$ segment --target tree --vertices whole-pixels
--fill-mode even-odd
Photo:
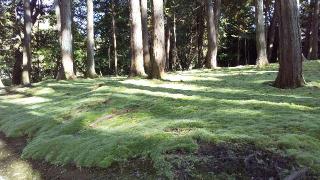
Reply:
[[[140,4],[139,2],[138,4],[136,0],[130,0],[130,6],[131,26],[131,62],[130,77],[139,76],[146,76],[144,68],[143,49],[143,45],[142,30],[141,17]]]
[[[320,1],[318,0],[314,0],[314,10],[312,18],[312,22],[310,34],[310,42],[309,46],[308,59],[318,59],[319,39],[319,24],[320,6]]]
[[[94,39],[94,11],[93,0],[87,0],[87,76],[91,78],[93,78],[97,77],[97,75],[95,69],[95,65],[94,54],[95,52],[94,47],[95,44]]]
[[[68,80],[72,80],[76,78],[74,71],[73,58],[73,49],[72,26],[72,22],[71,5],[72,0],[62,0],[61,3],[61,51],[63,74],[62,78]]]
[[[30,85],[31,81],[30,81],[31,61],[31,40],[32,26],[31,13],[30,2],[29,0],[25,0],[23,1],[24,7],[24,32],[23,49],[23,53],[22,72],[22,84],[25,85]]]
[[[117,42],[116,27],[116,23],[115,18],[116,14],[115,9],[115,4],[114,0],[111,1],[111,2],[112,24],[113,41],[114,58],[114,70],[116,77],[118,74],[118,59],[117,46]]]
[[[161,0],[153,0],[153,56],[152,61],[153,59],[152,66],[152,78],[158,79],[162,79],[164,75],[166,57],[165,40],[164,16],[163,1]]]
[[[263,0],[255,0],[256,6],[255,16],[256,24],[256,41],[257,55],[258,55],[256,63],[257,67],[261,68],[262,67],[266,66],[268,64],[267,49],[266,41],[265,24],[263,8],[264,8],[263,4]]]
[[[304,81],[302,73],[302,57],[301,40],[299,20],[299,13],[297,1],[278,0],[280,11],[280,23],[279,32],[280,40],[279,44],[280,48],[280,66],[278,75],[275,84],[276,87],[285,89],[288,88],[296,88],[304,85]]]
[[[149,44],[149,40],[148,23],[148,10],[147,12],[148,4],[148,0],[141,0],[141,8],[142,24],[143,38],[143,42],[144,60],[144,67],[147,74],[150,75],[151,71],[151,62],[150,53],[149,48],[150,50]]]
[[[4,83],[3,85],[1,78],[0,81],[0,88],[3,88],[4,87]]]
[[[206,68],[212,69],[217,67],[217,53],[218,49],[217,42],[217,38],[216,23],[214,11],[213,4],[212,0],[206,0],[207,17],[208,35],[208,49],[206,63]]]

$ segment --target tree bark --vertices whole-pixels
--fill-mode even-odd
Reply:
[[[171,26],[170,28],[171,24],[169,19],[169,17],[167,17],[167,26],[165,28],[165,39],[166,45],[165,43],[166,49],[166,70],[170,71],[168,70],[170,70],[170,66],[173,66],[169,64],[171,63],[170,57],[171,41]]]
[[[22,72],[22,84],[25,85],[30,85],[31,83],[30,79],[31,63],[31,36],[32,26],[31,13],[30,2],[29,0],[25,0],[23,1],[24,5],[24,32],[23,49],[23,53]]]
[[[320,1],[318,0],[314,0],[314,11],[312,19],[312,23],[311,27],[309,49],[308,55],[308,59],[318,59],[318,52],[319,46],[318,48],[319,40],[319,24],[320,6]]]
[[[164,75],[165,62],[166,58],[165,41],[164,15],[163,2],[162,0],[153,0],[153,29],[154,27],[153,34],[153,53],[152,74],[152,78],[158,79],[162,79]]]
[[[216,26],[217,28],[214,11],[213,4],[212,0],[206,0],[207,16],[208,35],[208,49],[206,63],[206,68],[212,69],[217,67],[217,35]]]
[[[97,76],[95,69],[95,62],[94,58],[95,52],[94,47],[95,49],[94,34],[94,9],[93,0],[87,0],[87,76],[90,78],[96,78]]]
[[[277,2],[275,2],[274,5],[274,10],[273,15],[269,29],[268,36],[267,50],[268,56],[268,60],[271,60],[272,58],[273,53],[275,46],[275,41],[277,33],[276,32],[278,27],[279,17],[279,7]]]
[[[175,8],[173,8],[173,20],[172,24],[173,22],[172,30],[171,43],[170,58],[169,56],[170,61],[171,61],[169,65],[169,69],[172,71],[176,69],[175,68],[177,63],[177,38],[176,25],[177,27],[176,22],[176,17]]]
[[[4,87],[4,83],[3,85],[1,78],[0,81],[0,88],[3,88]]]
[[[140,5],[137,0],[130,0],[131,24],[131,64],[130,77],[139,76],[146,76],[144,68],[143,44],[142,29],[141,16]]]
[[[280,43],[280,66],[278,75],[275,84],[276,87],[286,89],[291,88],[295,88],[300,87],[304,85],[304,81],[302,73],[302,57],[301,40],[299,20],[299,13],[297,1],[279,0],[280,10],[280,27],[279,32],[280,40],[279,45]]]
[[[263,1],[264,0],[255,0],[256,6],[255,16],[256,24],[256,38],[257,56],[258,56],[257,59],[256,64],[258,68],[261,68],[267,65],[268,64],[266,40],[265,26],[265,22],[263,8],[264,10]]]
[[[203,68],[203,53],[204,35],[205,22],[204,19],[205,15],[204,14],[204,8],[202,1],[198,1],[200,7],[197,13],[197,49],[198,53],[197,58],[197,63],[196,68]]]
[[[112,25],[113,41],[113,46],[114,62],[114,72],[117,77],[118,73],[118,59],[117,46],[117,42],[116,27],[116,23],[115,19],[116,13],[115,8],[115,4],[114,0],[112,0],[111,11],[112,9]]]
[[[61,3],[61,49],[62,65],[64,74],[63,74],[62,78],[68,80],[72,80],[76,78],[74,71],[73,56],[73,48],[72,27],[72,14],[71,12],[72,6],[71,0],[62,0]]]
[[[143,48],[144,60],[144,64],[145,72],[149,75],[151,75],[151,71],[152,67],[151,61],[149,41],[148,21],[148,0],[141,0],[141,12],[142,22],[143,40]]]

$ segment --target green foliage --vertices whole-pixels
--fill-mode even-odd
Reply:
[[[320,120],[320,86],[319,75],[320,61],[305,63],[305,75],[308,85],[302,88],[294,90],[282,90],[274,88],[268,85],[276,76],[276,66],[272,65],[262,70],[257,70],[250,67],[201,71],[179,72],[169,75],[166,81],[129,79],[121,78],[104,78],[93,80],[80,79],[72,82],[60,81],[47,81],[36,84],[30,89],[16,89],[17,93],[5,96],[0,96],[0,129],[10,136],[18,136],[27,135],[31,138],[23,153],[24,158],[44,159],[55,164],[62,164],[73,163],[81,167],[109,167],[115,163],[124,163],[136,158],[151,159],[159,173],[172,178],[172,162],[168,160],[167,153],[179,150],[189,153],[195,152],[198,146],[196,141],[203,141],[216,143],[227,142],[244,144],[253,143],[259,147],[275,151],[279,151],[296,158],[301,165],[310,167],[315,171],[320,171],[320,143],[319,138]],[[191,157],[185,161],[191,162],[198,160]],[[173,163],[179,164],[181,160],[177,159]]]

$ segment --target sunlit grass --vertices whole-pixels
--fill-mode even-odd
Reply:
[[[29,135],[31,139],[22,156],[38,159],[44,159],[52,163],[61,164],[74,163],[78,166],[94,166],[107,167],[116,162],[123,163],[134,158],[150,158],[159,172],[170,175],[170,163],[165,160],[166,152],[181,149],[191,152],[196,151],[198,140],[216,143],[222,142],[253,143],[260,147],[294,156],[301,165],[309,167],[316,171],[320,171],[320,61],[305,62],[305,78],[308,83],[305,87],[294,90],[281,90],[268,85],[275,79],[277,67],[272,65],[262,70],[257,70],[252,67],[246,67],[214,70],[179,72],[167,75],[165,81],[118,78],[104,78],[93,80],[82,79],[72,82],[63,81],[57,82],[52,80],[36,84],[32,89],[18,89],[16,94],[0,96],[0,120],[1,130],[11,136]]]

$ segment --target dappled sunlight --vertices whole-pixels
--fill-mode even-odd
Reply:
[[[8,100],[7,103],[22,105],[29,105],[42,103],[46,102],[50,102],[51,100],[46,98],[40,97],[24,97],[26,98],[14,99]]]

